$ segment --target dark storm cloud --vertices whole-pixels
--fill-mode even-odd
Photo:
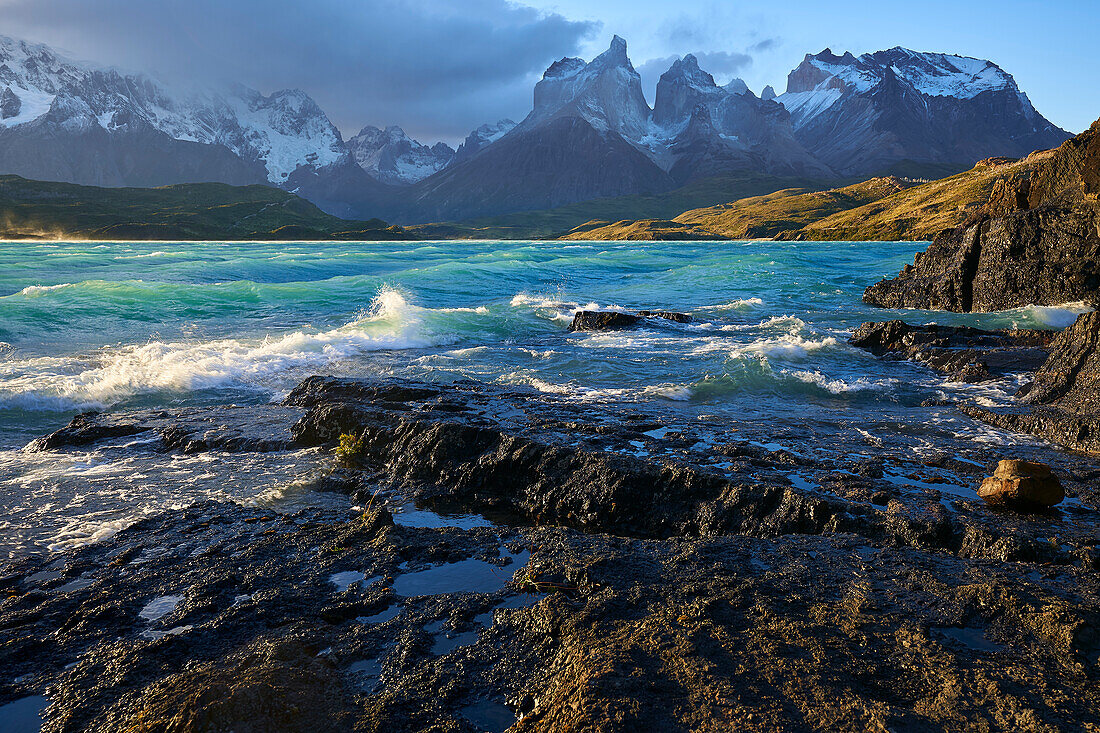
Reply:
[[[699,52],[694,54],[698,60],[701,69],[712,74],[718,84],[722,84],[737,76],[752,64],[752,57],[746,53],[718,51],[720,52]],[[652,103],[656,85],[661,75],[668,70],[674,61],[682,57],[677,55],[647,60],[636,68],[642,80],[643,89]]]
[[[505,116],[522,117],[530,108],[532,82],[551,61],[575,53],[580,43],[596,30],[596,24],[572,21],[503,0],[362,0],[358,2],[331,0],[103,0],[0,0],[0,33],[54,44],[85,58],[141,70],[155,70],[165,77],[243,83],[266,92],[295,87],[309,92],[347,134],[366,124],[402,124],[410,134],[427,139],[460,138],[477,125]]]
[[[753,52],[763,52],[771,50],[777,47],[780,43],[780,39],[773,37],[769,37],[755,43],[748,49]]]

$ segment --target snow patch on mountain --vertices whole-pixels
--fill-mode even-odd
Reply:
[[[796,129],[823,112],[840,100],[843,95],[839,89],[833,88],[824,88],[801,92],[789,92],[777,97],[776,101],[783,105],[791,114],[792,124]]]
[[[38,118],[47,113],[57,95],[37,89],[27,89],[16,84],[11,84],[7,87],[19,102],[19,110],[16,115],[0,120],[0,125],[7,127],[12,127],[26,123]]]

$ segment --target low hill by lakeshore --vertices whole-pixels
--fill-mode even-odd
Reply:
[[[929,182],[894,176],[879,177],[848,186],[822,191],[792,188],[712,206],[686,211],[668,220],[590,221],[563,234],[560,239],[757,239],[766,238],[827,241],[928,240],[945,229],[957,226],[989,201],[997,186],[1024,176],[1051,153],[1043,150],[1021,160],[998,158],[981,161],[971,170]]]
[[[300,240],[323,239],[349,240],[408,239],[411,235],[378,219],[351,222],[325,213],[311,203],[291,193],[263,185],[234,186],[217,183],[181,184],[155,188],[109,188],[30,180],[14,175],[0,176],[0,239],[148,240]]]

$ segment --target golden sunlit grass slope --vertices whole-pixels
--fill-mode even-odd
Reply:
[[[998,182],[1007,182],[1024,176],[1051,153],[1042,150],[1021,161],[1004,158],[987,159],[965,172],[927,183],[893,176],[874,178],[856,184],[825,191],[790,188],[763,195],[684,212],[671,220],[593,221],[569,231],[562,239],[756,239],[767,238],[828,241],[927,240],[942,230],[962,224],[971,214],[989,202]]]

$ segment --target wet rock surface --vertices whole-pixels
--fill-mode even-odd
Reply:
[[[1096,574],[1082,570],[966,559],[943,553],[877,546],[853,535],[642,540],[553,528],[455,530],[394,527],[381,509],[354,516],[302,512],[291,516],[208,503],[141,522],[109,542],[68,555],[50,580],[35,580],[46,561],[25,560],[5,573],[7,597],[0,607],[0,661],[11,674],[0,688],[0,701],[43,690],[52,702],[46,711],[46,731],[169,730],[183,729],[420,731],[535,730],[728,730],[916,728],[950,730],[976,725],[995,730],[1056,730],[1086,725],[1099,702]],[[165,615],[147,622],[141,610],[165,594],[180,598]],[[464,582],[458,569],[469,563],[491,569],[480,586]],[[411,578],[440,571],[445,582],[418,590]],[[365,578],[341,589],[330,579],[349,568]],[[91,582],[71,591],[74,578]]]
[[[645,310],[639,311],[635,314],[615,311],[588,311],[582,310],[575,314],[569,330],[574,332],[581,331],[596,331],[619,330],[634,327],[654,318],[679,323],[688,323],[692,321],[692,315],[669,311],[651,311]]]
[[[1100,120],[1089,129],[1053,151],[1032,154],[1035,162],[1028,175],[994,188],[989,201],[962,226],[942,232],[925,252],[918,254],[913,265],[907,265],[896,278],[882,281],[866,289],[864,302],[886,308],[921,308],[962,312],[1003,310],[1032,304],[1051,305],[1080,301],[1095,302],[1100,294],[1100,184]]]
[[[1058,331],[1017,329],[985,330],[975,328],[935,325],[911,325],[899,320],[864,323],[849,340],[850,344],[878,355],[890,355],[922,363],[956,381],[979,382],[1038,368],[1046,362],[1050,345],[1058,335]]]
[[[1005,408],[964,407],[967,414],[1002,428],[1032,434],[1073,449],[1091,453],[1100,453],[1100,354],[1096,351],[1100,343],[1100,313],[1093,312],[1080,315],[1073,325],[1061,332],[1051,344],[1049,357],[1035,373],[1033,381],[1023,387],[1020,392],[1024,404]]]
[[[1000,458],[995,446],[960,443],[956,451],[915,452],[915,445],[836,435],[811,452],[797,446],[821,436],[778,428],[767,438],[631,406],[579,404],[532,392],[481,385],[312,378],[290,393],[283,405],[86,415],[33,446],[46,451],[145,435],[139,449],[153,451],[244,451],[315,446],[329,467],[323,488],[353,496],[350,510],[282,512],[210,502],[150,517],[106,540],[68,553],[11,560],[0,577],[0,704],[44,694],[50,701],[43,730],[386,730],[659,730],[1085,729],[1100,704],[1098,467],[1089,459],[1035,447],[1020,457],[1049,462],[1063,478],[1068,501],[1042,513],[1007,513],[986,506],[975,491]],[[426,513],[464,512],[484,519],[440,528],[410,526],[395,507],[411,500]]]

